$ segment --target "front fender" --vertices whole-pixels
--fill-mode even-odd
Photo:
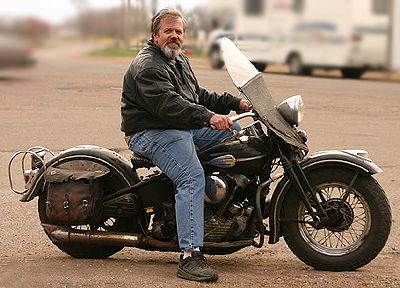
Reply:
[[[368,158],[368,153],[363,150],[331,150],[327,151],[323,151],[315,153],[304,159],[300,164],[306,176],[311,171],[318,169],[329,167],[340,167],[358,172],[364,175],[371,175],[382,172],[381,168]],[[276,186],[271,199],[271,206],[269,216],[269,223],[270,229],[269,244],[273,244],[279,241],[279,237],[281,236],[280,229],[280,218],[282,205],[287,192],[290,188],[290,179],[286,176],[280,180]]]
[[[132,164],[126,159],[119,154],[106,148],[90,145],[80,145],[63,151],[55,156],[46,163],[46,168],[54,166],[60,163],[75,160],[86,160],[95,162],[110,169],[110,172],[116,175],[120,179],[128,185],[126,186],[132,185],[140,181],[136,172],[132,170]],[[29,190],[25,193],[19,201],[26,202],[33,200],[35,196],[39,195],[43,189],[45,183],[44,176],[45,169],[42,167],[35,178]]]

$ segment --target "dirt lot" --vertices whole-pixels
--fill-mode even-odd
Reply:
[[[19,196],[11,193],[8,183],[7,168],[8,160],[16,150],[22,150],[35,145],[43,145],[55,151],[59,151],[78,144],[94,144],[120,151],[125,156],[129,155],[119,131],[119,106],[121,79],[131,59],[105,59],[84,57],[81,53],[94,47],[63,43],[38,52],[38,64],[34,69],[0,71],[0,195],[0,288],[17,287],[198,287],[206,286],[225,287],[400,287],[399,203],[400,161],[397,151],[400,143],[400,83],[393,81],[382,81],[380,76],[369,75],[365,80],[344,80],[333,74],[318,73],[318,77],[291,77],[278,69],[276,73],[264,73],[272,94],[279,101],[291,95],[302,94],[306,105],[306,115],[301,127],[309,133],[309,146],[311,151],[346,148],[361,148],[369,151],[371,157],[385,172],[375,176],[387,193],[393,211],[393,222],[392,231],[387,245],[378,257],[368,265],[354,272],[334,273],[315,271],[301,262],[289,251],[283,240],[276,245],[265,245],[262,249],[248,248],[232,255],[209,257],[209,262],[220,272],[220,280],[215,284],[208,285],[181,280],[175,277],[178,254],[168,253],[146,252],[132,248],[127,248],[110,258],[103,260],[80,260],[71,258],[55,248],[43,233],[37,214],[37,200],[27,203],[19,203]],[[193,64],[201,84],[209,89],[237,94],[225,70],[212,71],[201,61],[193,59]]]

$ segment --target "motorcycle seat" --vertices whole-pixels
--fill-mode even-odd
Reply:
[[[156,166],[157,165],[154,165],[150,159],[144,156],[137,154],[133,152],[131,156],[131,162],[133,166],[133,169],[144,168],[145,168],[149,169]]]

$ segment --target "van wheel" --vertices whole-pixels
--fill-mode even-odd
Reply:
[[[342,69],[341,70],[342,75],[344,78],[353,79],[360,79],[365,71],[363,69],[355,68],[344,68]]]
[[[290,56],[288,63],[289,67],[289,70],[290,74],[297,75],[311,75],[312,71],[312,69],[303,65],[301,57],[297,54],[292,54],[294,55]]]
[[[267,67],[267,63],[259,62],[252,62],[252,63],[256,69],[260,72],[266,71],[265,70]]]
[[[224,62],[223,62],[219,47],[215,47],[210,51],[209,56],[210,66],[214,69],[220,69],[224,66]]]

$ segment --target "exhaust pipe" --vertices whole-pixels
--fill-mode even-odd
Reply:
[[[93,230],[82,230],[49,224],[41,223],[45,231],[49,236],[52,242],[57,243],[79,243],[97,245],[125,246],[130,247],[134,247],[150,250],[178,252],[179,250],[178,242],[176,238],[171,239],[169,242],[160,241],[149,237],[145,237],[141,234],[122,232],[101,231]]]
[[[41,223],[45,231],[49,236],[52,242],[57,243],[79,243],[91,245],[103,245],[118,246],[135,247],[147,250],[158,251],[180,252],[177,237],[172,238],[169,242],[159,240],[149,237],[144,237],[142,234],[123,232],[99,231],[95,230],[82,230],[49,224]],[[210,250],[211,252],[216,249],[236,248],[240,249],[255,244],[253,239],[216,243],[210,242],[204,242],[205,251]]]
[[[119,232],[99,231],[95,230],[81,230],[48,224],[42,224],[43,228],[50,237],[53,242],[70,243],[81,243],[101,245],[121,246],[138,247],[143,241],[143,236],[140,234],[138,234]]]

